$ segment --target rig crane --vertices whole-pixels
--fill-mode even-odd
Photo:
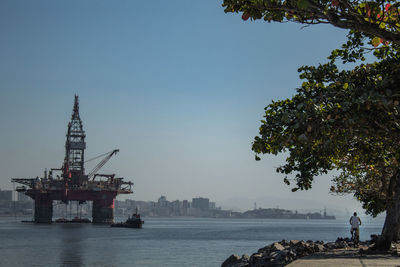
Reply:
[[[107,156],[102,160],[90,171],[88,175],[88,179],[90,179],[94,180],[96,176],[100,176],[101,175],[96,173],[108,162],[108,161],[112,156],[119,152],[119,149],[114,149],[114,150],[107,153],[101,155],[90,160],[86,161],[87,162],[105,155]]]

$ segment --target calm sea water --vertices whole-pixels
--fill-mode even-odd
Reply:
[[[349,236],[348,219],[328,220],[292,220],[242,219],[209,219],[187,218],[143,218],[145,222],[143,229],[112,228],[105,226],[86,224],[62,224],[40,225],[19,222],[22,218],[0,218],[0,266],[154,266],[220,266],[225,259],[232,254],[252,254],[262,247],[272,242],[287,239],[335,241],[337,237],[344,237]],[[383,223],[383,219],[364,219],[361,231],[361,240],[369,239],[370,234],[380,233]]]

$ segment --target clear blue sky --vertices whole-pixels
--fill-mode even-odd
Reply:
[[[250,143],[258,131],[264,108],[271,100],[290,97],[301,82],[296,69],[302,65],[323,63],[331,50],[338,47],[345,39],[346,32],[329,26],[318,26],[301,29],[301,25],[242,21],[240,15],[224,14],[220,1],[160,0],[156,1],[48,0],[2,0],[0,4],[0,148],[0,188],[11,188],[10,177],[37,177],[46,168],[62,166],[66,128],[71,115],[74,93],[79,94],[83,121],[87,136],[86,157],[91,157],[118,148],[122,151],[106,165],[103,171],[114,172],[136,183],[133,199],[154,200],[164,194],[170,200],[202,196],[221,203],[232,198],[250,202],[259,199],[259,206],[276,205],[286,208],[336,206],[353,208],[358,205],[349,198],[328,196],[329,177],[323,177],[310,192],[291,193],[274,168],[284,161],[284,156],[265,156],[261,162],[255,162]],[[263,203],[264,198],[282,198],[287,201]]]

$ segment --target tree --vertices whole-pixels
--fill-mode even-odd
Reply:
[[[304,80],[296,95],[289,99],[273,102],[265,108],[265,117],[260,128],[260,136],[255,137],[252,147],[257,159],[259,154],[288,152],[285,164],[276,170],[286,175],[294,174],[294,179],[286,176],[283,182],[295,185],[292,191],[311,189],[314,177],[335,170],[340,174],[333,179],[332,191],[338,193],[353,193],[369,214],[374,216],[386,210],[386,218],[382,233],[382,238],[377,247],[389,249],[391,241],[400,240],[400,152],[398,148],[400,144],[400,64],[399,5],[396,1],[350,2],[341,0],[323,1],[295,0],[296,1],[224,0],[225,12],[244,12],[242,18],[263,19],[270,21],[292,21],[308,25],[323,23],[328,23],[338,27],[350,29],[347,42],[339,49],[332,51],[328,63],[317,66],[307,66],[299,68],[300,78]],[[364,61],[364,53],[373,51],[377,61],[371,64],[361,64],[350,70],[339,70],[335,63],[337,59],[342,59],[343,63]],[[370,45],[364,46],[366,40]]]
[[[286,21],[299,23],[308,25],[321,24],[329,24],[344,29],[355,30],[375,39],[374,43],[389,41],[400,45],[400,20],[399,9],[400,3],[394,0],[360,1],[355,0],[351,1],[345,0],[223,0],[223,6],[226,12],[243,12],[242,18],[246,20],[251,17],[253,20],[262,19],[269,22],[273,21],[280,22]]]
[[[361,65],[350,71],[339,71],[335,65],[330,63],[316,67],[303,67],[301,76],[306,80],[298,90],[296,95],[290,99],[274,102],[266,107],[265,117],[260,128],[260,135],[255,138],[252,148],[257,154],[264,153],[276,154],[288,151],[287,163],[277,169],[280,173],[289,174],[295,173],[295,186],[292,190],[306,190],[311,188],[314,177],[335,169],[340,173],[335,179],[331,190],[340,193],[353,193],[362,203],[367,212],[375,216],[381,212],[386,211],[387,215],[382,234],[385,239],[385,248],[393,241],[400,239],[400,152],[398,148],[400,143],[400,68],[398,55],[394,55],[384,60],[370,65]],[[292,182],[286,176],[284,180],[288,185]]]

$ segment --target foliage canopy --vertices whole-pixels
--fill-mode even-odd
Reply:
[[[311,189],[314,177],[336,169],[338,174],[333,180],[331,191],[338,193],[353,193],[369,214],[375,216],[383,211],[387,214],[380,244],[380,248],[389,248],[391,241],[400,240],[400,51],[400,2],[391,0],[379,1],[313,0],[224,0],[225,12],[243,12],[242,19],[263,19],[270,22],[294,22],[307,25],[320,24],[328,24],[349,30],[347,42],[332,52],[327,63],[317,66],[303,66],[299,70],[303,83],[292,98],[273,102],[266,107],[260,130],[260,135],[255,137],[252,147],[257,159],[259,154],[276,154],[287,151],[286,163],[276,170],[286,175],[284,182],[289,185],[295,183],[292,191]],[[335,63],[339,58],[344,63],[352,62],[358,64],[351,70],[340,70]],[[367,52],[373,52],[376,61],[369,64],[363,63]],[[295,174],[294,178],[290,179],[289,174]]]
[[[300,76],[305,80],[293,98],[274,102],[265,108],[265,117],[260,128],[260,136],[256,136],[252,148],[256,153],[267,153],[276,154],[287,150],[288,154],[285,165],[279,167],[278,171],[285,174],[296,173],[294,190],[311,188],[314,177],[332,170],[340,170],[340,175],[334,179],[335,184],[330,190],[340,193],[354,193],[369,213],[376,215],[384,210],[390,179],[399,167],[400,153],[398,146],[400,142],[400,92],[399,88],[400,72],[399,58],[396,53],[378,62],[371,64],[363,64],[352,69],[339,71],[336,65],[332,62],[316,67],[302,67]],[[290,181],[286,176],[285,182],[290,185]]]
[[[317,24],[330,24],[336,27],[355,30],[364,34],[373,40],[374,45],[388,41],[395,43],[400,44],[400,15],[399,11],[400,3],[394,0],[363,1],[335,0],[224,0],[223,5],[225,12],[244,12],[242,17],[245,21],[249,18],[256,20],[261,18],[269,22],[273,21],[280,22],[288,21],[293,22],[310,25]]]

